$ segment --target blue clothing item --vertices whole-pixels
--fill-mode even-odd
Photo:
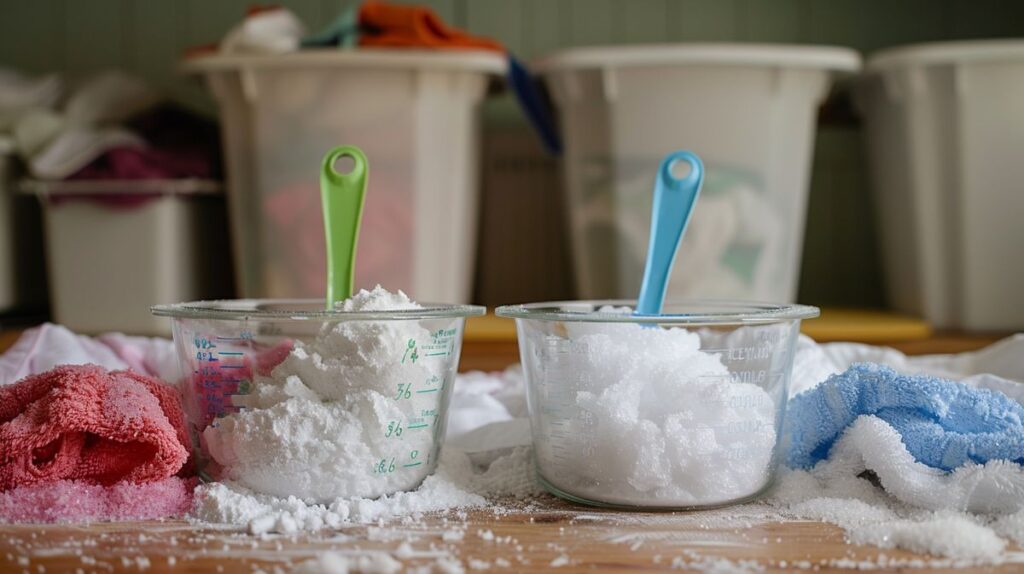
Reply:
[[[982,463],[998,459],[1024,463],[1024,407],[1000,392],[978,388],[930,376],[901,374],[886,366],[868,363],[860,363],[793,398],[788,405],[786,429],[789,441],[786,463],[793,468],[808,468],[827,457],[832,446],[859,415],[874,415],[889,423],[902,437],[903,442],[915,459],[928,466],[949,471],[969,462]]]
[[[551,154],[557,156],[561,155],[562,145],[557,126],[555,122],[549,101],[536,80],[522,63],[509,52],[507,58],[508,67],[507,81],[521,108],[540,139],[546,151]]]
[[[360,31],[358,20],[358,5],[351,5],[342,11],[325,29],[301,39],[302,48],[321,47],[354,48],[357,44]]]

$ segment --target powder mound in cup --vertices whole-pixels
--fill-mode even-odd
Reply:
[[[415,491],[399,492],[374,499],[358,498],[340,498],[320,504],[307,503],[295,497],[279,497],[257,493],[231,482],[201,484],[197,489],[195,505],[188,519],[198,524],[225,524],[246,527],[251,534],[271,532],[288,533],[325,528],[337,528],[353,524],[370,524],[394,519],[414,517],[422,513],[487,506],[495,500],[506,499],[526,500],[540,494],[539,486],[535,483],[532,450],[527,447],[517,447],[503,453],[493,452],[497,458],[480,467],[465,453],[457,449],[446,447],[440,456],[437,472],[426,478]]]
[[[544,447],[539,447],[542,474],[551,484],[572,494],[607,503],[670,506],[714,504],[754,495],[769,482],[772,456],[776,441],[774,401],[759,385],[731,380],[729,372],[718,356],[700,351],[701,339],[696,333],[681,329],[650,328],[628,324],[569,324],[567,334],[577,352],[566,355],[564,367],[576,416],[567,421],[564,435],[579,443],[546,456]]]
[[[355,321],[326,325],[314,341],[306,344],[297,341],[290,354],[267,376],[255,376],[251,394],[234,398],[241,411],[221,418],[204,430],[203,437],[211,457],[222,466],[222,477],[256,492],[282,497],[292,496],[308,501],[326,501],[341,497],[372,497],[416,487],[431,470],[430,457],[434,455],[433,429],[406,431],[399,437],[387,435],[388,425],[419,416],[425,411],[438,413],[441,393],[405,393],[398,390],[433,380],[439,387],[445,376],[443,361],[402,361],[408,341],[426,341],[431,335],[418,321]],[[344,311],[378,311],[422,308],[401,292],[391,293],[379,286],[371,291],[364,290],[337,305]],[[403,468],[413,455],[420,464]],[[376,461],[385,462],[382,472]]]

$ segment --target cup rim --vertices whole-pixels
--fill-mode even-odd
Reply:
[[[654,315],[636,315],[619,310],[613,311],[600,311],[605,306],[635,308],[636,300],[590,300],[545,302],[500,306],[495,310],[495,314],[502,317],[519,319],[564,322],[627,323],[670,325],[752,325],[813,318],[820,315],[820,309],[814,306],[795,304],[782,304],[752,301],[697,299],[689,300],[667,301],[664,307],[671,312]]]
[[[486,311],[486,307],[475,305],[420,303],[423,308],[373,311],[349,311],[325,308],[323,299],[226,299],[155,305],[150,308],[152,314],[160,317],[243,321],[254,320],[334,321],[387,321],[453,318],[461,318],[483,315]]]

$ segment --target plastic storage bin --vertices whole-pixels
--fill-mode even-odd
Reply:
[[[93,333],[120,331],[131,334],[170,334],[170,324],[148,312],[151,305],[188,300],[231,296],[231,264],[223,196],[217,182],[191,180],[99,181],[24,182],[21,190],[37,194],[42,202],[53,319],[76,332]]]
[[[638,293],[648,238],[653,183],[659,162],[669,152],[686,148],[699,154],[707,165],[705,182],[668,288],[669,298],[700,297],[793,301],[796,295],[817,107],[826,94],[832,71],[857,71],[860,57],[852,50],[828,47],[694,44],[571,49],[538,62],[537,69],[544,74],[560,112],[565,148],[564,167],[576,280],[582,298],[629,297]]]
[[[859,99],[865,115],[870,167],[878,212],[889,303],[900,311],[921,315],[937,327],[994,330],[1024,329],[1024,224],[1024,192],[1024,69],[1024,41],[947,42],[885,50],[869,60]]]
[[[356,260],[356,287],[371,288],[376,284],[403,290],[418,299],[464,302],[470,299],[475,256],[478,198],[478,108],[492,75],[504,72],[505,60],[495,53],[388,50],[356,50],[352,51],[310,51],[278,56],[210,56],[187,62],[185,70],[204,74],[220,108],[228,170],[229,202],[241,294],[247,297],[321,297],[326,283],[325,252],[319,190],[319,162],[327,149],[344,143],[359,146],[369,158],[370,173]]]

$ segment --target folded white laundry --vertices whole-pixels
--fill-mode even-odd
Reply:
[[[295,14],[285,8],[275,7],[248,15],[228,32],[219,45],[220,52],[227,54],[280,54],[298,50],[301,39],[305,34],[305,27]]]
[[[998,460],[990,461],[984,465],[968,463],[949,473],[921,464],[908,452],[896,430],[886,422],[874,416],[860,416],[833,448],[829,458],[813,469],[813,474],[820,479],[828,480],[840,477],[855,477],[868,470],[873,472],[884,489],[889,495],[908,505],[933,510],[953,510],[989,514],[1009,514],[1024,509],[1024,470],[1019,464]]]
[[[59,133],[37,152],[31,155],[28,160],[28,166],[33,176],[43,179],[64,179],[74,174],[111,149],[129,147],[144,147],[145,143],[142,138],[127,130],[114,127],[101,128],[95,127],[75,127]]]
[[[57,137],[65,128],[65,122],[63,116],[54,110],[42,108],[26,109],[12,124],[12,139],[15,147],[22,156],[31,158],[45,150],[47,145]]]
[[[111,149],[144,146],[144,142],[139,136],[116,125],[158,104],[160,95],[139,79],[118,71],[110,71],[96,75],[73,92],[61,111],[37,107],[25,110],[11,122],[17,149],[26,160],[29,170],[34,177],[45,179],[64,179],[78,171]]]
[[[116,70],[110,70],[95,75],[76,89],[69,97],[63,111],[69,124],[75,126],[95,126],[120,123],[156,105],[161,99],[161,95],[140,79]]]
[[[9,131],[16,120],[28,110],[52,108],[57,102],[63,92],[63,81],[57,74],[35,77],[26,76],[14,70],[0,67],[0,132]]]

